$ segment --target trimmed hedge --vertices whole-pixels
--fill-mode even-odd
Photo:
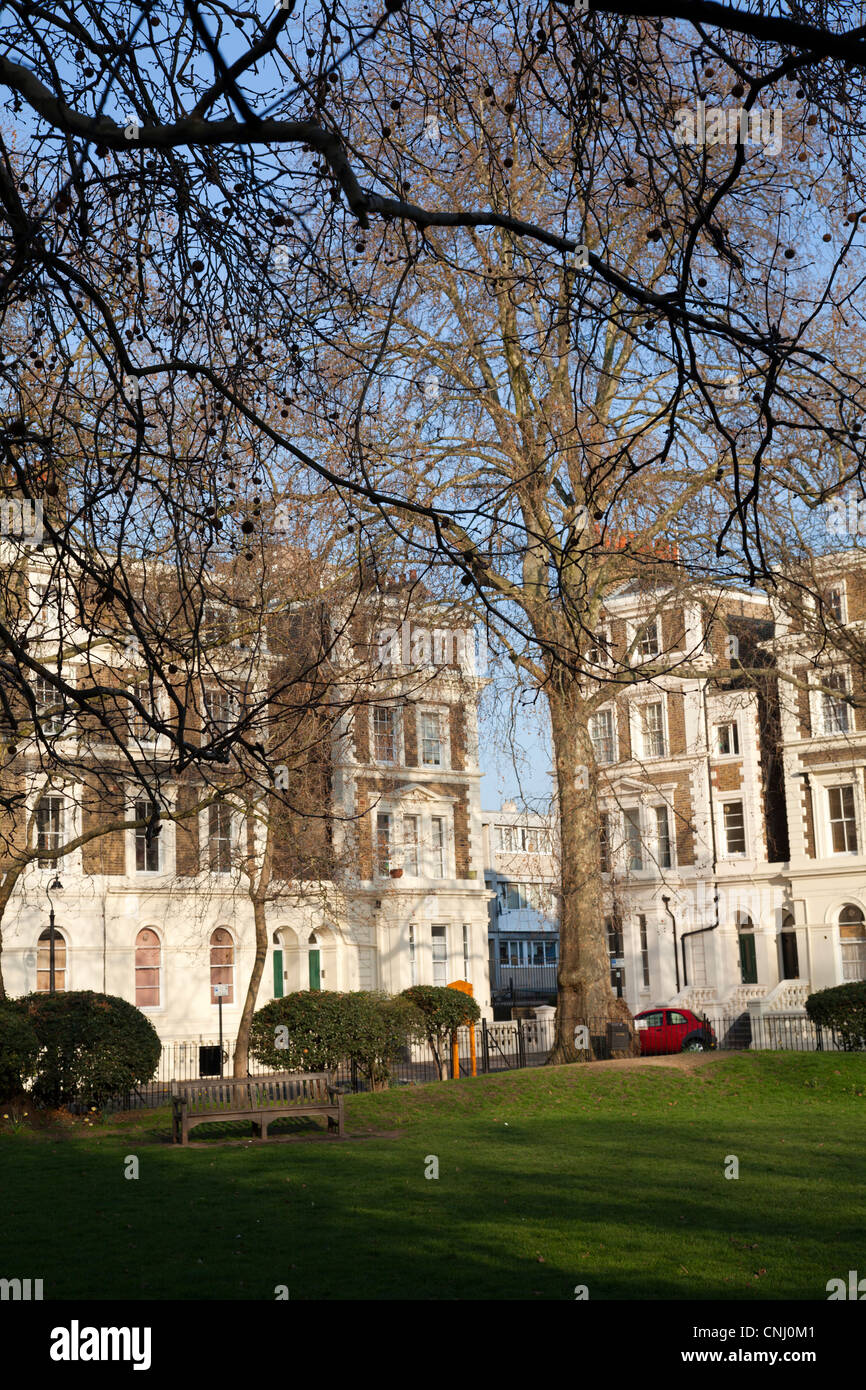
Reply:
[[[866,980],[852,982],[815,992],[808,997],[805,1004],[807,1015],[814,1024],[836,1030],[840,1036],[844,1050],[850,1051],[866,1049]]]
[[[381,1087],[390,1075],[390,1061],[411,1037],[419,1032],[419,1019],[416,1011],[404,1000],[379,993],[363,991],[345,992],[308,990],[296,992],[271,1001],[255,1012],[250,1033],[250,1056],[277,1071],[324,1071],[333,1073],[342,1062],[353,1060],[374,1089]]]
[[[24,1082],[32,1073],[40,1047],[39,1039],[34,1028],[18,1006],[16,1001],[0,1001],[0,1103],[18,1096],[24,1089]]]
[[[138,1008],[121,998],[90,991],[73,991],[53,994],[31,994],[13,1002],[35,1032],[40,1050],[31,1068],[32,1094],[39,1103],[58,1105],[76,1101],[100,1107],[111,1096],[152,1080],[159,1061],[162,1044],[151,1022]]]

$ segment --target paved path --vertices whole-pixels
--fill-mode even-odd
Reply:
[[[644,1069],[662,1067],[673,1068],[680,1071],[689,1071],[732,1054],[724,1052],[711,1051],[700,1053],[684,1053],[656,1056],[612,1059],[592,1062],[571,1064],[586,1069],[610,1070],[614,1069],[633,1068]]]

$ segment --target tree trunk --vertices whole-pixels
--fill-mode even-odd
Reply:
[[[268,938],[265,902],[261,896],[257,895],[253,899],[253,904],[255,931],[255,956],[237,1034],[234,1057],[233,1074],[237,1079],[248,1076],[250,1031],[260,984],[264,971],[268,948]]]
[[[559,803],[561,844],[560,954],[554,1044],[547,1063],[561,1064],[580,1060],[573,1037],[576,1024],[590,1024],[590,1033],[606,1032],[607,1022],[632,1020],[625,1002],[614,997],[610,982],[610,959],[604,922],[603,891],[600,864],[600,823],[594,755],[587,725],[588,713],[578,693],[567,688],[574,678],[563,672],[558,685],[548,691]]]

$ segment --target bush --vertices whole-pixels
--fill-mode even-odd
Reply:
[[[472,997],[449,987],[418,985],[405,989],[399,997],[408,1001],[421,1015],[421,1033],[426,1039],[434,1055],[440,1078],[444,1079],[446,1050],[450,1036],[456,1029],[480,1018],[480,1008]]]
[[[269,1002],[255,1013],[251,1029],[250,1056],[275,1070],[325,1071],[333,1074],[341,1062],[354,1061],[373,1088],[380,1088],[390,1076],[390,1062],[399,1050],[419,1029],[418,1013],[404,1000],[373,992],[300,991]]]
[[[23,1091],[25,1080],[31,1076],[39,1050],[39,1039],[32,1025],[21,1010],[17,1002],[4,1001],[0,1003],[0,1103],[19,1095]]]
[[[808,997],[805,1004],[807,1015],[815,1025],[834,1029],[840,1036],[844,1050],[851,1051],[866,1048],[866,980],[849,983],[815,992]]]
[[[346,1056],[346,1016],[343,1002],[347,996],[337,991],[299,991],[271,1001],[253,1014],[250,1037],[250,1056],[277,1071],[322,1071],[333,1072]]]
[[[372,992],[358,992],[350,995],[349,1056],[369,1082],[372,1090],[382,1089],[390,1079],[391,1071],[390,1063],[411,1038],[423,1035],[423,1024],[417,1008],[405,998]]]
[[[78,991],[53,994],[31,994],[15,1002],[18,1009],[35,1031],[40,1047],[32,1069],[34,1098],[42,1104],[62,1105],[74,1100],[99,1107],[111,1096],[153,1079],[161,1052],[160,1040],[150,1020],[136,1007],[122,998],[89,991]]]

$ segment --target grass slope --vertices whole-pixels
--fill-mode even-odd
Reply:
[[[866,1203],[861,1182],[866,1122],[866,1060],[861,1056],[765,1053],[715,1057],[693,1071],[569,1067],[521,1072],[347,1098],[347,1129],[363,1141],[170,1147],[166,1110],[87,1129],[5,1132],[0,1139],[0,1181],[3,1193],[0,1274],[45,1279],[45,1298],[272,1299],[276,1285],[288,1285],[291,1299],[573,1299],[576,1284],[588,1285],[590,1299],[826,1299],[826,1281],[862,1264]],[[127,1155],[140,1159],[138,1180],[123,1177]],[[424,1178],[428,1156],[439,1158],[439,1180]],[[739,1179],[723,1176],[729,1154],[739,1159]]]

